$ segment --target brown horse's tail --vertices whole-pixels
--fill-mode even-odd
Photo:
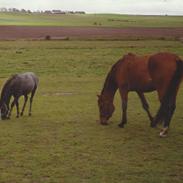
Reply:
[[[176,63],[176,69],[170,82],[168,87],[162,100],[161,105],[158,111],[154,121],[152,125],[152,126],[156,126],[157,123],[162,121],[163,120],[168,116],[170,115],[170,120],[172,116],[175,109],[176,96],[178,88],[182,78],[183,74],[183,61],[181,60],[177,60]]]

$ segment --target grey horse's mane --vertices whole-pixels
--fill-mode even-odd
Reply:
[[[18,74],[15,74],[11,76],[5,83],[3,87],[1,95],[1,99],[5,96],[6,92],[9,92],[7,90],[11,82],[17,75]]]

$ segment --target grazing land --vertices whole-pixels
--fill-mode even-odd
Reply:
[[[63,183],[92,183],[96,182],[109,183],[173,183],[182,183],[183,171],[183,116],[182,112],[183,106],[183,87],[178,94],[177,109],[172,120],[170,132],[168,138],[160,139],[158,135],[160,128],[156,129],[150,128],[148,118],[142,108],[139,100],[136,94],[132,92],[129,96],[128,119],[128,123],[125,129],[120,129],[117,125],[120,120],[120,99],[117,92],[115,99],[116,110],[110,121],[109,126],[101,126],[98,122],[98,112],[96,95],[100,92],[106,75],[112,65],[123,55],[129,52],[140,54],[140,55],[149,54],[161,51],[169,51],[179,54],[183,59],[183,44],[178,41],[152,41],[148,40],[144,41],[137,41],[0,41],[0,84],[1,88],[6,79],[12,74],[19,72],[29,71],[33,71],[39,75],[40,83],[33,105],[33,117],[28,117],[25,111],[25,116],[19,119],[15,119],[15,110],[12,116],[12,120],[0,121],[0,182],[5,183]],[[152,113],[155,114],[159,105],[156,92],[147,94]]]
[[[64,15],[60,14],[39,14],[33,13],[35,14],[19,13],[2,13],[1,11],[0,16],[0,25],[7,25],[30,26],[51,26],[82,27],[116,27],[120,28],[129,27],[183,27],[183,16],[139,16],[112,14],[73,14],[75,15],[69,14]]]

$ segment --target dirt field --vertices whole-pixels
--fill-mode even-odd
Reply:
[[[81,27],[43,27],[15,26],[0,26],[0,40],[4,40],[25,39],[44,39],[48,35],[53,39],[63,39],[70,38],[91,39],[95,38],[102,39],[116,39],[137,38],[151,38],[156,39],[173,38],[171,39],[178,38],[182,38],[183,36],[183,28],[103,28]]]

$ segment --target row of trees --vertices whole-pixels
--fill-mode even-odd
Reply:
[[[41,10],[33,11],[24,9],[10,8],[6,8],[2,7],[4,8],[0,8],[0,12],[9,12],[24,13],[39,13],[54,14],[85,14],[85,12],[83,11],[69,11],[55,10],[51,10],[39,11]]]

